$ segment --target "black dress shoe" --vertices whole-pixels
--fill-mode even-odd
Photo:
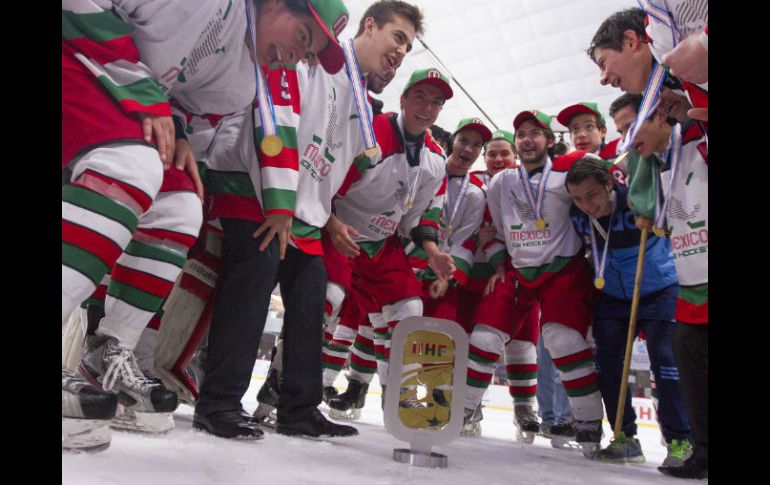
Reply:
[[[276,431],[279,434],[290,436],[325,437],[337,437],[354,436],[359,434],[357,429],[351,426],[337,424],[327,420],[316,407],[311,412],[304,416],[300,417],[294,417],[285,419],[279,415]]]
[[[193,420],[193,428],[205,431],[213,435],[223,438],[245,440],[258,440],[264,437],[263,431],[253,424],[244,419],[239,410],[233,411],[224,411],[212,413],[205,416],[195,413]]]
[[[657,468],[663,474],[679,478],[700,479],[704,479],[708,478],[708,461],[696,459],[695,457],[691,456],[679,466],[662,466]]]

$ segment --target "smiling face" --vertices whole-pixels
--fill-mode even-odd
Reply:
[[[483,147],[483,137],[479,132],[473,129],[464,129],[457,133],[453,139],[453,150],[447,162],[449,171],[453,175],[463,175],[468,172],[480,154]]]
[[[291,11],[279,0],[270,0],[260,5],[259,13],[256,24],[256,50],[259,64],[295,64],[309,55],[314,55],[322,50],[327,46],[329,39],[314,18],[309,15],[300,15]]]
[[[413,135],[420,135],[434,124],[442,108],[445,101],[444,95],[439,88],[429,83],[420,83],[412,86],[401,98],[401,107],[404,112],[404,127],[407,132]]]
[[[610,215],[612,208],[611,194],[612,184],[610,180],[607,185],[603,185],[593,177],[588,177],[578,184],[567,183],[567,189],[575,205],[590,217],[597,219],[601,217]]]
[[[506,168],[514,167],[516,158],[512,145],[508,141],[502,140],[494,140],[487,143],[484,155],[484,160],[489,174],[494,175]]]
[[[601,129],[597,127],[596,115],[585,113],[574,115],[569,122],[569,129],[572,142],[576,149],[582,151],[589,153],[595,153],[601,146],[602,141],[607,131],[606,127]]]
[[[411,49],[416,35],[413,23],[402,16],[394,14],[392,20],[386,23],[380,28],[372,17],[365,19],[363,33],[354,39],[357,57],[362,71],[377,78],[376,82],[384,87],[393,79],[405,56]]]
[[[516,131],[515,137],[516,150],[520,157],[521,161],[529,171],[530,170],[544,164],[547,157],[547,149],[553,146],[555,140],[546,138],[545,129],[541,126],[530,120],[522,123]]]
[[[644,92],[651,70],[652,55],[647,44],[643,42],[633,30],[627,30],[624,34],[623,46],[621,52],[610,48],[597,47],[594,51],[595,61],[600,70],[600,84],[619,88],[625,92],[640,94]]]

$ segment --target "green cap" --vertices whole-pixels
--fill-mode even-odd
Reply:
[[[571,120],[576,114],[592,114],[597,116],[597,121],[606,124],[605,120],[598,108],[598,104],[591,102],[582,102],[567,107],[560,111],[557,117],[559,123],[568,128]]]
[[[532,109],[523,111],[516,115],[513,121],[514,130],[516,130],[526,121],[533,121],[545,129],[550,129],[551,117],[548,115],[540,111]]]
[[[479,133],[482,137],[483,144],[484,143],[488,142],[492,136],[491,130],[478,118],[466,118],[461,120],[458,124],[457,128],[452,135],[453,138],[458,132],[462,130],[469,129],[473,130]]]
[[[441,90],[446,100],[449,99],[453,96],[453,92],[451,88],[449,78],[436,68],[427,68],[414,71],[406,85],[402,93],[403,96],[412,86],[419,84],[432,84]]]
[[[337,73],[345,65],[345,60],[344,53],[339,43],[338,37],[347,24],[349,17],[349,12],[342,0],[306,0],[306,4],[316,21],[325,33],[329,39],[329,44],[322,50],[317,55],[318,60],[326,72],[333,74]]]
[[[497,130],[492,133],[492,137],[487,143],[498,140],[503,140],[508,142],[512,145],[514,145],[514,135],[512,132],[504,130]]]

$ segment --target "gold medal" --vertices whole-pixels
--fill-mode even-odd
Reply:
[[[283,144],[281,140],[278,136],[272,135],[268,135],[263,138],[260,144],[260,148],[263,153],[268,156],[276,156],[280,153],[283,148]]]
[[[594,283],[595,287],[600,290],[604,288],[605,284],[605,280],[603,276],[599,276],[595,278]]]
[[[373,146],[375,147],[367,148],[364,153],[367,157],[372,158],[376,156],[380,153],[380,149],[378,145]]]
[[[540,218],[538,218],[535,224],[537,229],[541,230],[545,228],[546,227],[546,223],[544,219]]]
[[[407,205],[407,210],[411,210],[411,207],[412,209],[414,203],[414,199],[413,198],[409,198]]]
[[[653,233],[658,237],[664,237],[666,236],[666,232],[665,229],[655,226],[653,228]]]

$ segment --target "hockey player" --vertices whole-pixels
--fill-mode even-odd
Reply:
[[[127,303],[122,309],[136,315],[129,318],[130,328],[122,326],[116,317],[104,326],[104,344],[94,349],[93,369],[105,386],[132,396],[126,403],[141,410],[171,410],[176,407],[176,397],[143,377],[131,352],[136,339],[168,291],[181,266],[175,258],[184,257],[200,222],[200,205],[193,211],[160,203],[156,196],[162,184],[172,184],[175,180],[157,164],[158,154],[140,145],[150,141],[150,128],[155,133],[163,161],[173,159],[170,111],[165,95],[177,80],[199,95],[205,84],[224,78],[230,83],[246,79],[221,70],[208,56],[210,39],[190,34],[212,22],[228,27],[219,42],[233,42],[227,54],[241,53],[249,66],[258,59],[244,48],[245,15],[230,15],[223,2],[201,2],[182,12],[169,2],[121,3],[115,10],[133,25],[127,25],[112,13],[88,1],[63,4],[63,36],[70,41],[63,43],[63,140],[62,163],[71,166],[73,184],[63,189],[63,289],[62,308],[63,320],[92,290],[120,256],[127,261],[120,286],[117,274],[113,274],[117,294]],[[289,12],[282,3],[260,2],[262,28],[251,45],[266,59],[273,54],[282,55],[279,46],[295,48],[301,28],[305,28],[305,40],[294,53],[317,52],[333,42],[325,41],[324,30],[309,8],[305,13]],[[120,254],[129,243],[134,226],[142,228],[142,219],[147,221],[148,230],[136,232],[134,254]],[[139,25],[133,35],[149,68],[135,62],[139,55],[127,35]],[[107,217],[97,227],[89,212]],[[185,22],[186,30],[167,28],[174,22]],[[268,29],[266,25],[286,27],[284,33]],[[311,44],[306,35],[315,31],[318,41]],[[148,44],[164,45],[168,48],[149,49]],[[66,394],[63,375],[63,414]],[[98,75],[106,90],[95,81]],[[152,18],[154,22],[142,22],[142,18]],[[138,112],[143,123],[132,116]],[[108,301],[107,316],[113,311]],[[200,83],[190,82],[194,74]],[[160,82],[160,90],[151,77]],[[88,99],[87,105],[78,99]],[[181,216],[172,210],[182,210]]]
[[[444,318],[463,324],[458,317],[459,310],[457,296],[459,288],[467,285],[475,247],[475,243],[471,238],[481,225],[486,207],[485,186],[479,178],[468,171],[478,157],[483,147],[492,137],[491,131],[477,118],[466,118],[461,120],[452,136],[453,150],[447,159],[446,168],[448,180],[439,231],[439,248],[452,255],[457,269],[451,279],[447,280],[436,277],[435,273],[427,267],[423,252],[410,244],[406,249],[415,268],[419,268],[418,277],[423,283],[423,297],[424,315],[439,318]],[[471,329],[466,327],[467,333]]]
[[[300,190],[316,192],[323,206],[312,205],[298,210],[298,214],[308,213],[307,219],[318,227],[326,223],[331,212],[331,200],[347,176],[354,177],[370,163],[359,119],[367,121],[367,113],[358,113],[355,103],[355,90],[351,82],[361,82],[347,69],[333,77],[311,70],[307,76],[299,77],[303,82],[302,111],[319,115],[302,117],[298,136],[302,153],[300,177]],[[376,94],[381,93],[390,81],[411,47],[415,35],[422,32],[422,15],[418,8],[405,2],[388,0],[376,2],[369,6],[362,16],[356,37],[347,43],[352,46],[352,55],[362,76],[366,76],[366,89]],[[278,382],[278,374],[281,369],[282,353],[277,353],[271,364],[270,376],[256,398],[261,403],[254,415],[255,421],[270,424],[269,414],[275,408],[276,398],[281,394],[272,382]],[[325,333],[334,334],[344,293],[337,285],[330,283],[326,285]],[[325,371],[324,386],[328,395],[336,374],[330,377],[330,371]],[[341,123],[339,113],[349,113]],[[325,366],[331,359],[324,357]],[[329,356],[328,344],[324,352]],[[335,269],[327,267],[327,272]]]
[[[439,70],[430,68],[414,71],[401,96],[402,112],[378,115],[374,121],[375,132],[383,153],[358,180],[352,180],[341,189],[335,202],[335,211],[326,227],[328,238],[323,240],[327,267],[337,268],[334,274],[330,272],[329,279],[343,288],[349,288],[353,272],[359,275],[384,317],[381,322],[374,322],[374,343],[380,382],[387,382],[389,350],[389,336],[398,321],[409,316],[422,315],[421,289],[399,240],[398,233],[410,236],[426,253],[430,266],[440,277],[449,278],[455,269],[450,255],[439,251],[437,231],[442,199],[434,196],[444,193],[444,154],[426,131],[435,121],[445,101],[453,94],[447,78]],[[345,406],[336,406],[331,398],[329,405],[341,410]],[[350,396],[350,405],[358,400]]]
[[[593,335],[597,345],[596,354],[599,384],[609,422],[614,425],[633,293],[640,233],[635,224],[635,218],[627,203],[627,189],[613,180],[604,162],[596,158],[586,156],[575,162],[567,173],[565,184],[575,204],[570,214],[575,228],[591,249],[594,263],[595,286],[603,292],[593,308]],[[690,454],[689,427],[680,392],[678,374],[671,343],[674,326],[674,310],[678,285],[671,252],[671,243],[666,239],[651,235],[646,244],[646,255],[637,316],[637,332],[646,332],[652,371],[656,377],[659,404],[657,408],[662,432],[668,451],[663,467],[678,465]],[[599,453],[599,459],[616,463],[644,463],[645,459],[636,436],[636,415],[631,405],[631,394],[628,390],[621,434]]]
[[[485,248],[496,271],[488,285],[488,295],[479,307],[471,340],[469,377],[486,379],[507,341],[521,331],[526,314],[540,305],[540,326],[545,344],[552,356],[568,394],[576,426],[576,439],[582,446],[584,455],[590,458],[596,457],[602,435],[601,424],[603,413],[590,347],[585,338],[590,319],[589,297],[591,292],[589,269],[582,253],[582,245],[569,220],[570,199],[563,186],[564,176],[572,161],[583,153],[579,151],[551,162],[546,149],[554,143],[554,136],[549,127],[549,117],[537,110],[520,112],[514,119],[517,152],[523,165],[517,169],[507,169],[495,176],[488,190],[488,204],[497,232],[496,239]],[[480,397],[467,396],[466,413],[471,413]],[[523,378],[531,377],[523,371]]]

